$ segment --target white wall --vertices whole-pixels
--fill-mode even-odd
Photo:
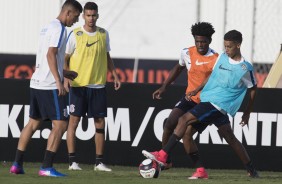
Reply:
[[[175,59],[179,58],[180,50],[185,47],[193,45],[194,41],[189,29],[197,20],[211,22],[214,26],[216,30],[211,47],[219,52],[223,51],[223,36],[225,32],[233,29],[237,29],[243,33],[243,37],[242,52],[246,58],[255,62],[268,63],[273,63],[279,52],[282,41],[282,10],[282,0],[190,0],[95,0],[99,6],[100,19],[98,21],[98,25],[107,29],[110,33],[111,45],[112,49],[111,54],[114,58]],[[63,0],[1,0],[3,6],[0,15],[1,16],[0,53],[8,53],[35,54],[40,27],[55,18],[58,14]],[[83,25],[83,18],[75,26]],[[88,0],[79,0],[83,4]],[[199,13],[197,3],[199,3]]]
[[[0,35],[0,53],[31,54],[35,54],[38,43],[39,33],[41,27],[50,21],[56,18],[60,9],[60,2],[57,0],[1,0],[1,8],[0,15],[1,19],[0,24],[1,28]]]

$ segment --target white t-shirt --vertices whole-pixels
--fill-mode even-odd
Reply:
[[[184,48],[181,52],[180,58],[179,61],[179,65],[182,66],[186,66],[187,70],[189,71],[191,67],[191,61],[190,57],[189,50],[188,48]],[[211,56],[215,54],[216,52],[210,48],[209,48],[208,52],[203,56]]]
[[[76,39],[74,33],[73,35],[73,31],[71,31],[68,37],[66,48],[66,49],[65,53],[70,55],[75,52],[74,51],[76,48]],[[107,30],[106,33],[106,46],[107,52],[110,52],[111,48],[110,47],[110,43],[109,34]],[[96,35],[96,31],[91,33],[92,32],[87,32],[82,25],[81,28],[83,31],[84,32],[90,36],[94,36]]]
[[[66,46],[67,34],[65,27],[58,19],[55,19],[46,26],[40,31],[38,50],[37,50],[35,71],[31,77],[30,86],[31,88],[49,90],[53,89],[57,89],[55,79],[53,75],[50,70],[47,59],[47,54],[49,47],[58,47],[58,52],[56,56],[57,60],[57,65],[59,74],[62,82],[63,80],[63,71],[65,51]]]

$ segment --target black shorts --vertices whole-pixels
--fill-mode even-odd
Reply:
[[[70,90],[70,105],[69,110],[71,115],[82,117],[87,115],[88,118],[94,118],[92,117],[98,118],[102,118],[107,116],[107,106],[106,89],[104,88],[98,88],[78,87],[71,87]]]
[[[193,101],[187,101],[185,98],[186,95],[184,95],[177,104],[176,104],[174,108],[176,108],[181,109],[184,113],[185,111],[185,113],[189,111],[197,105],[198,104]],[[201,133],[205,130],[208,125],[209,127],[209,124],[197,123],[193,124],[192,123],[193,128],[198,132]]]
[[[229,118],[227,114],[224,114],[214,107],[211,103],[207,102],[200,102],[200,103],[190,110],[190,113],[194,115],[200,122],[201,123],[194,123],[197,124],[207,124],[205,125],[213,124],[218,127],[219,127],[226,124],[230,124]]]
[[[49,120],[67,120],[68,118],[67,105],[67,100],[65,96],[58,96],[58,91],[57,89],[51,90],[42,90],[31,88],[30,89],[30,117],[34,119]]]

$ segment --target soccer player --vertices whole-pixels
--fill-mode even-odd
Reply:
[[[245,96],[249,94],[249,102],[243,114],[240,124],[243,126],[248,124],[249,119],[254,100],[256,88],[256,83],[253,71],[253,67],[250,62],[246,61],[241,54],[240,48],[242,41],[242,34],[235,30],[233,30],[226,33],[224,37],[224,41],[225,53],[221,54],[216,62],[210,77],[203,89],[200,96],[201,102],[179,118],[178,123],[173,133],[170,137],[166,145],[160,151],[152,152],[148,152],[144,150],[141,152],[147,157],[153,159],[160,163],[162,166],[166,164],[168,155],[177,143],[184,135],[187,128],[192,125],[202,125],[214,124],[220,128],[220,132],[228,143],[240,158],[244,164],[250,177],[259,177],[259,176],[252,163],[244,147],[235,136],[231,128],[228,115],[235,116]]]
[[[52,129],[48,139],[47,146],[43,162],[38,174],[42,176],[61,177],[65,175],[55,170],[53,166],[53,161],[61,140],[63,134],[66,130],[67,126],[67,117],[68,119],[66,98],[64,96],[66,93],[63,83],[63,73],[68,75],[64,76],[71,79],[75,78],[77,74],[71,71],[67,72],[63,72],[65,50],[66,46],[67,34],[65,26],[71,27],[77,21],[79,16],[82,11],[82,7],[79,2],[72,0],[66,0],[62,7],[61,11],[58,17],[42,29],[40,33],[39,44],[36,60],[36,68],[30,82],[30,118],[28,123],[24,128],[21,133],[17,149],[14,163],[10,169],[10,173],[17,174],[24,174],[23,163],[24,154],[28,144],[33,134],[40,126],[42,120],[52,120]]]
[[[112,74],[114,78],[114,87],[116,91],[120,88],[121,84],[115,70],[114,65],[109,53],[110,49],[109,38],[108,32],[103,28],[96,26],[96,23],[99,17],[97,4],[93,2],[87,2],[84,7],[83,13],[83,17],[85,21],[84,25],[73,30],[70,34],[66,50],[65,63],[65,67],[78,73],[78,77],[70,83],[70,118],[67,133],[67,142],[69,157],[69,170],[81,170],[76,161],[75,148],[75,134],[78,124],[80,121],[81,117],[87,115],[88,118],[94,118],[94,122],[96,131],[95,135],[96,153],[96,161],[94,169],[96,171],[112,171],[103,162],[103,158],[105,139],[104,132],[105,134],[105,118],[107,115],[107,101],[105,84],[106,86],[107,71],[109,70]],[[65,87],[67,87],[68,83],[65,83]]]
[[[153,99],[161,99],[161,95],[165,92],[166,88],[174,81],[185,68],[187,69],[187,79],[188,83],[187,86],[186,93],[175,106],[172,110],[169,116],[165,122],[163,135],[162,138],[162,144],[164,147],[167,143],[169,138],[172,134],[177,124],[179,116],[180,117],[200,102],[200,92],[206,80],[211,73],[216,60],[219,55],[212,49],[209,46],[212,40],[212,36],[215,31],[213,27],[210,23],[206,22],[199,22],[191,26],[191,32],[194,38],[195,42],[195,46],[185,48],[181,51],[181,55],[178,63],[171,71],[168,77],[160,88],[153,93]],[[192,159],[197,170],[202,172],[195,172],[193,177],[208,178],[208,175],[199,157],[197,147],[192,137],[186,136],[183,139],[184,146],[187,153]],[[199,124],[187,127],[187,134],[192,132],[193,135],[197,131],[200,133],[209,125],[203,124]],[[169,169],[172,165],[170,157],[168,157],[167,165],[164,169]]]

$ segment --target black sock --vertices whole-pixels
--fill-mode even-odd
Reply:
[[[68,158],[69,156],[69,165],[71,166],[73,162],[76,162],[76,157],[75,153],[69,153]]]
[[[180,139],[178,136],[173,133],[170,137],[167,144],[164,146],[163,150],[169,155],[172,150]]]
[[[166,163],[171,163],[172,162],[171,157],[172,156],[168,155]]]
[[[103,159],[103,155],[96,155],[96,163],[95,161],[96,166],[100,164],[101,162],[102,164]]]
[[[252,161],[248,162],[245,166],[245,167],[248,172],[252,172],[254,169],[254,167]]]
[[[22,167],[23,165],[23,159],[25,151],[22,151],[17,149],[16,151],[15,162],[17,162],[18,165]]]
[[[46,150],[45,153],[44,159],[42,164],[42,168],[46,168],[53,167],[53,161],[56,153],[54,152],[53,152]]]
[[[192,159],[193,165],[193,166],[197,168],[202,167],[203,167],[203,164],[200,158],[199,152],[197,150],[196,152],[190,153],[189,154],[190,158]]]

